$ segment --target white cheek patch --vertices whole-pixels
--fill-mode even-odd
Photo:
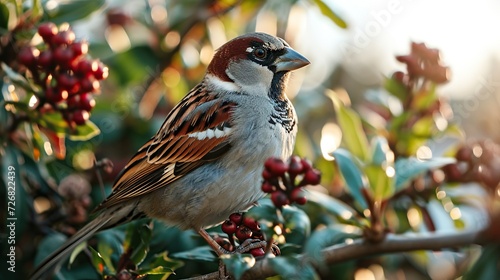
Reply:
[[[229,127],[223,127],[225,128],[221,129],[218,127],[213,129],[208,129],[204,131],[190,133],[190,134],[186,135],[191,138],[196,138],[199,140],[203,140],[208,138],[208,139],[225,137],[226,136],[230,133],[232,129]]]
[[[231,92],[236,92],[240,90],[240,89],[235,83],[231,82],[224,81],[213,75],[207,74],[207,80],[208,78],[210,84],[214,85],[215,88],[220,89],[224,91]]]

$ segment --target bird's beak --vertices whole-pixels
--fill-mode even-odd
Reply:
[[[303,67],[309,64],[310,64],[309,60],[291,48],[287,47],[285,53],[278,57],[274,63],[274,64],[276,68],[276,72],[287,71],[295,70]]]

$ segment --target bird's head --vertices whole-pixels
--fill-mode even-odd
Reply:
[[[286,85],[288,73],[293,70],[306,66],[310,63],[306,58],[291,48],[283,39],[263,33],[250,33],[231,40],[218,49],[207,69],[207,73],[215,77],[227,89],[233,91],[232,87],[247,94],[263,95],[282,94]],[[278,89],[279,93],[274,92],[273,88]]]

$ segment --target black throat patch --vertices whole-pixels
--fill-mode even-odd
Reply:
[[[269,118],[269,123],[273,125],[280,124],[287,132],[291,132],[295,127],[297,123],[294,113],[293,105],[292,104],[285,95],[285,85],[289,74],[286,72],[279,72],[274,75],[268,95],[273,102],[275,111]]]

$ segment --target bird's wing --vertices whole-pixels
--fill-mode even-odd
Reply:
[[[228,138],[232,130],[231,117],[237,104],[219,99],[216,94],[209,94],[201,84],[196,87],[170,112],[162,126],[155,136],[143,145],[120,174],[114,184],[112,194],[95,210],[98,211],[126,200],[147,194],[166,186],[182,177],[194,169],[210,161],[217,159],[230,149]]]

